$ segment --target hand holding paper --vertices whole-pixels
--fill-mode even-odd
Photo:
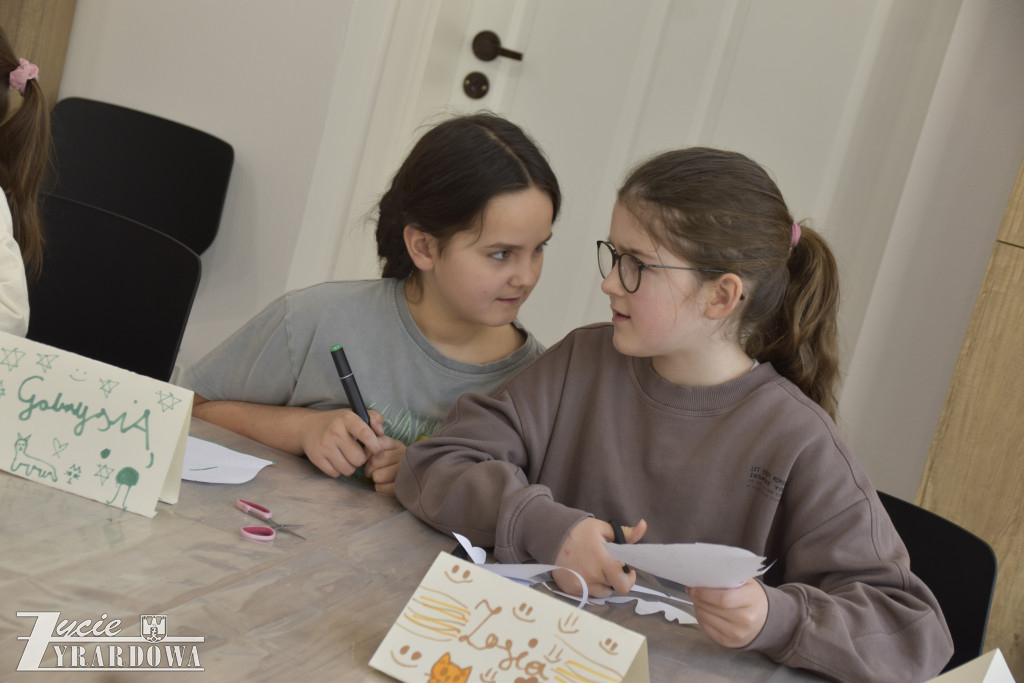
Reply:
[[[742,586],[727,589],[713,588],[690,588],[688,592],[693,602],[697,620],[708,635],[716,642],[726,647],[739,648],[747,645],[758,635],[766,622],[768,610],[768,600],[763,586],[751,577]]]
[[[712,544],[663,544],[625,545],[606,543],[607,551],[619,562],[625,561],[660,578],[686,585],[696,586],[698,581],[717,583],[726,587],[695,589],[695,593],[703,598],[700,606],[696,606],[697,600],[689,601],[634,583],[626,595],[590,596],[584,589],[581,606],[587,602],[599,604],[635,601],[637,614],[661,613],[668,620],[684,624],[698,621],[667,601],[694,604],[698,612],[698,618],[712,637],[722,645],[732,646],[746,637],[748,643],[763,626],[767,608],[767,599],[762,587],[754,578],[768,569],[762,566],[765,559],[741,548]],[[557,569],[556,565],[521,564],[513,565],[495,563],[483,565],[493,572],[526,583],[542,582],[544,573]],[[486,552],[473,546],[465,537],[454,534],[472,561],[479,565],[485,562]],[[714,613],[709,622],[716,632],[712,634],[700,611]],[[662,600],[647,600],[637,594],[651,595]],[[548,586],[552,591],[568,597],[573,596]],[[631,534],[641,531],[639,523]]]

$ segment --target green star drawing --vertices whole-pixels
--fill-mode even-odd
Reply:
[[[104,379],[100,379],[100,388],[106,398],[109,398],[113,390],[120,383],[115,380]]]
[[[181,399],[179,399],[169,392],[158,391],[157,394],[159,398],[158,402],[162,409],[162,412],[166,412],[169,410],[173,410],[178,403],[181,403]]]
[[[0,360],[0,365],[8,367],[9,371],[12,371],[18,367],[22,358],[25,356],[25,352],[20,351],[18,348],[0,348],[0,353],[2,353],[4,359]]]
[[[101,463],[98,465],[98,469],[94,476],[99,477],[104,485],[114,470],[110,467],[105,464]]]
[[[38,359],[36,363],[44,372],[46,372],[52,369],[52,363],[60,356],[53,354],[38,354],[37,352]]]

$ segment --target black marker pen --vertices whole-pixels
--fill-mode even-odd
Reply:
[[[370,424],[370,419],[355,378],[342,346],[338,345],[331,347],[331,354],[338,372],[340,380],[344,389],[352,411],[356,413],[365,423]]]

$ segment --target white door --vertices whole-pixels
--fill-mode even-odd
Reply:
[[[599,292],[594,241],[606,236],[614,192],[629,166],[649,154],[668,148],[702,144],[739,150],[763,164],[774,174],[797,219],[811,219],[831,240],[845,272],[843,329],[849,344],[855,340],[959,5],[959,0],[852,0],[840,3],[800,0],[441,0],[430,2],[393,0],[386,18],[390,40],[374,108],[374,117],[350,214],[353,223],[362,217],[422,128],[443,112],[489,109],[507,116],[528,130],[547,153],[564,191],[564,205],[537,289],[521,311],[521,320],[549,345],[577,325],[609,318],[606,297]],[[336,278],[374,277],[372,231],[358,229],[343,240],[332,272]],[[497,33],[504,47],[523,53],[522,62],[502,57],[485,62],[472,55],[471,40],[482,29]],[[474,71],[486,74],[490,86],[485,97],[473,100],[463,93],[463,78]]]

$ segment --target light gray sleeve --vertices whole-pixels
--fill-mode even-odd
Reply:
[[[274,301],[183,375],[181,384],[209,400],[232,400],[271,405],[287,405],[292,396],[298,371],[290,350],[289,311],[287,295]]]

